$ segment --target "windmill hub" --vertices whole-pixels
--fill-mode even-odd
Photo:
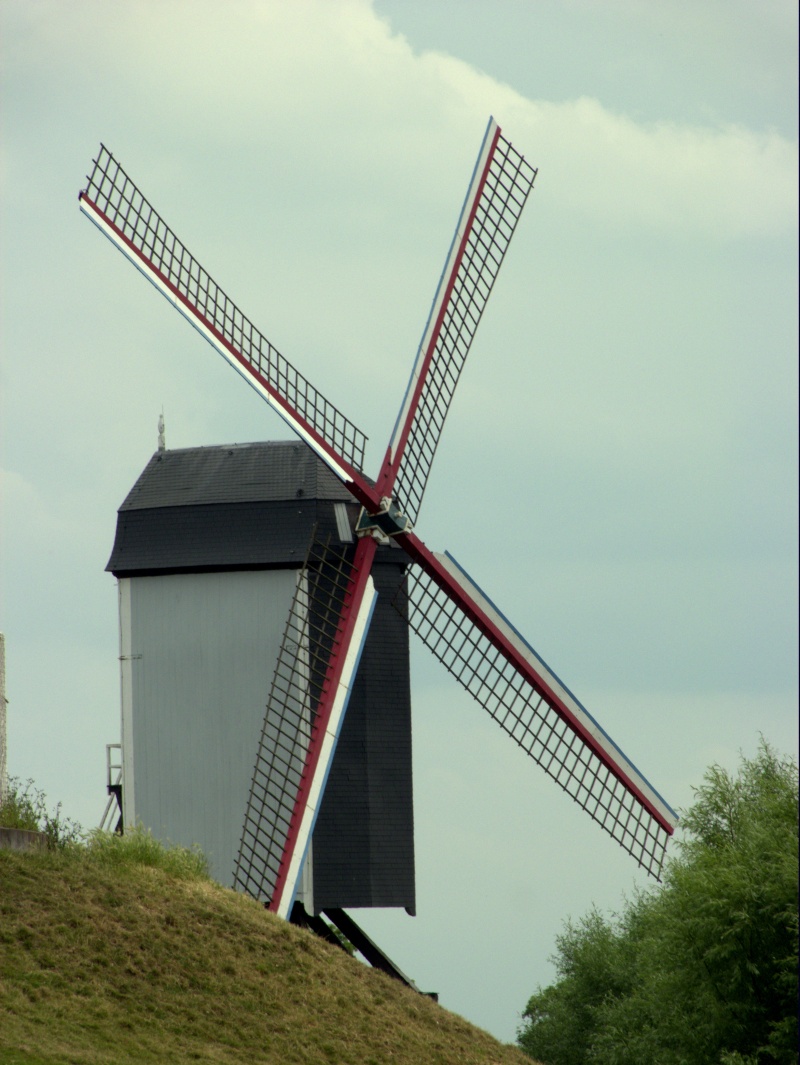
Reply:
[[[379,539],[383,537],[391,538],[400,534],[410,532],[413,527],[411,520],[393,500],[383,497],[379,510],[373,514],[369,514],[363,507],[359,516],[355,531],[357,536],[372,536]]]

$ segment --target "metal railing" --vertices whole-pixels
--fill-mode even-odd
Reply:
[[[106,744],[106,765],[108,800],[99,826],[102,831],[115,831],[114,818],[114,807],[118,807],[119,815],[117,821],[118,826],[122,816],[121,799],[122,775],[122,747],[120,743]],[[112,751],[118,752],[118,761],[113,760]]]

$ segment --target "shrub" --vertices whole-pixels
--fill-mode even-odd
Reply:
[[[81,826],[76,822],[63,816],[61,803],[57,804],[52,812],[48,812],[44,793],[35,787],[33,780],[29,779],[24,786],[18,778],[10,777],[8,783],[7,795],[0,807],[0,827],[13,828],[43,832],[47,839],[47,847],[62,849],[79,842],[83,835]]]
[[[682,815],[683,840],[678,843],[661,888],[637,895],[617,918],[607,920],[594,911],[557,937],[557,982],[530,997],[517,1041],[531,1056],[548,1065],[640,1065],[657,1062],[661,1065],[797,1065],[798,807],[798,768],[792,759],[780,757],[762,740],[755,758],[743,758],[737,775],[713,765],[695,792],[696,803]]]

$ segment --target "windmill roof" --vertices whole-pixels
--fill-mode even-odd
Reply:
[[[345,503],[351,530],[359,508],[345,488],[306,445],[295,440],[200,447],[158,451],[151,458],[119,508],[114,546],[106,569],[119,576],[226,569],[297,566],[303,563],[313,526],[317,525],[318,535],[340,541],[334,503]]]
[[[242,502],[286,501],[300,498],[351,501],[352,497],[335,476],[306,445],[293,441],[280,441],[198,447],[159,451],[154,454],[122,504],[120,511],[154,508]]]

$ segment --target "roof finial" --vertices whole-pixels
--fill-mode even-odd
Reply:
[[[158,419],[158,451],[165,451],[165,427],[163,407]]]

